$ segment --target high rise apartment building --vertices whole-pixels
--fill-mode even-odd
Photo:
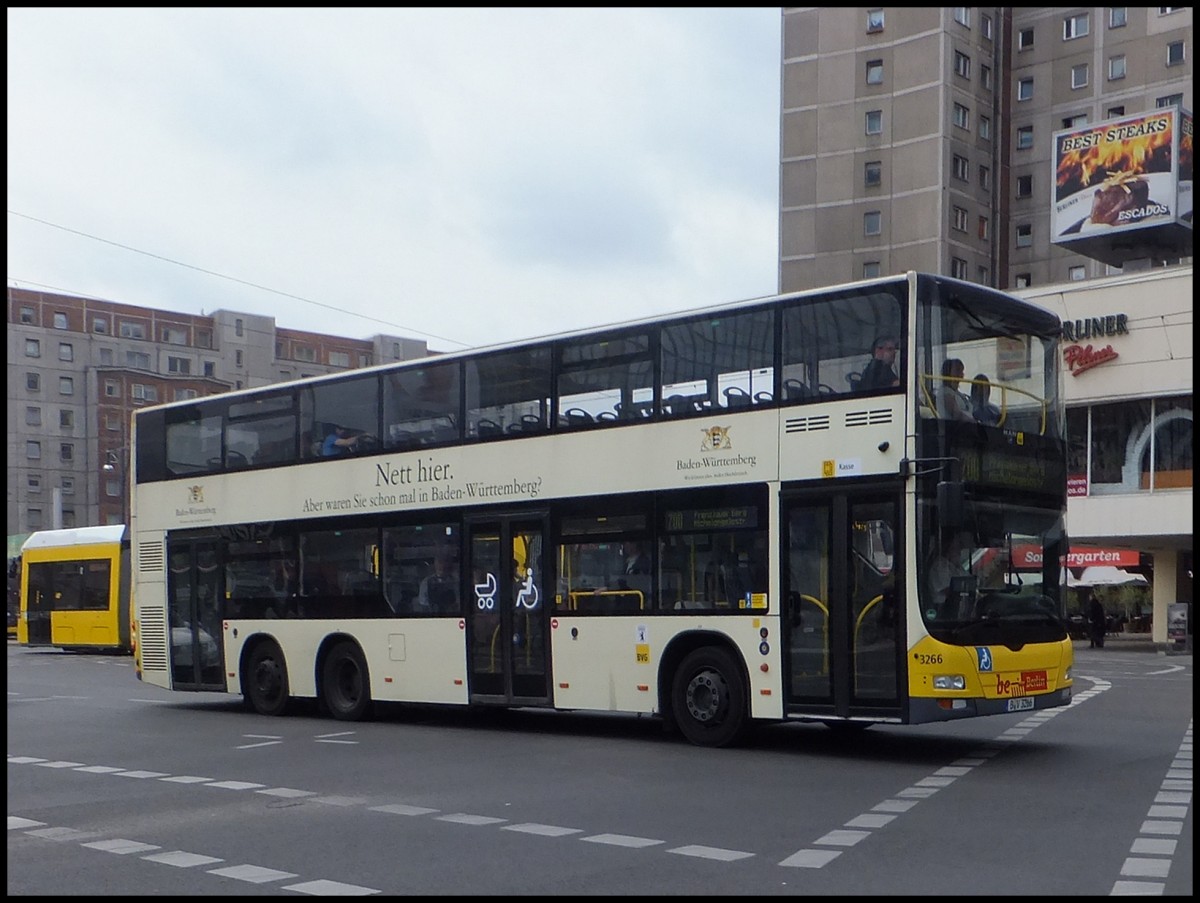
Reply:
[[[915,269],[936,272],[1008,289],[1093,278],[1121,271],[1050,241],[1054,131],[1170,106],[1192,107],[1192,9],[1179,7],[1025,8],[884,8],[783,8],[782,19],[780,291],[790,291]],[[1172,262],[1181,256],[1177,249],[1129,259],[1126,270]]]
[[[192,315],[94,299],[8,287],[7,528],[10,555],[23,536],[38,529],[127,523],[127,468],[131,416],[134,408],[429,355],[425,341],[385,334],[357,339],[278,327],[273,317],[221,310],[208,315]]]

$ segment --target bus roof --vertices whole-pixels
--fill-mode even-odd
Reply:
[[[53,548],[106,543],[118,543],[124,539],[126,527],[122,525],[97,526],[38,531],[31,534],[21,546],[22,552],[34,549]]]

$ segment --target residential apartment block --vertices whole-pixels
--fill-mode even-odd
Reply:
[[[220,310],[208,315],[192,315],[101,300],[8,287],[7,524],[10,557],[17,537],[58,525],[66,527],[127,523],[127,466],[131,417],[134,408],[377,364],[428,356],[426,341],[384,334],[358,339],[277,327],[274,317]]]
[[[779,288],[785,292],[915,269],[940,273],[1008,289],[1087,279],[1123,271],[1050,242],[1054,131],[1165,107],[1192,108],[1191,7],[1009,8],[783,8],[782,48]],[[1163,247],[1125,263],[1126,270],[1191,259],[1189,247]]]

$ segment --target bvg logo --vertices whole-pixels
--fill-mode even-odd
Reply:
[[[188,487],[189,501],[191,503],[202,503],[204,500],[202,485],[193,485],[195,486]]]
[[[732,449],[732,444],[729,438],[729,427],[713,426],[702,430],[703,438],[700,448],[701,451],[711,451],[728,449]]]

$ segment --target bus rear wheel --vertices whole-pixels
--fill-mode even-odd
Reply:
[[[672,712],[680,731],[688,741],[698,746],[723,747],[735,743],[746,730],[747,705],[744,681],[734,657],[724,650],[713,647],[703,647],[688,654],[676,671],[672,685]]]
[[[275,642],[267,641],[256,646],[250,656],[245,674],[244,695],[248,704],[259,714],[270,716],[279,716],[285,714],[290,698],[286,664],[281,650]]]
[[[365,658],[356,643],[343,641],[336,644],[326,656],[322,670],[322,702],[335,719],[345,721],[359,721],[368,717],[371,706],[369,675]]]

